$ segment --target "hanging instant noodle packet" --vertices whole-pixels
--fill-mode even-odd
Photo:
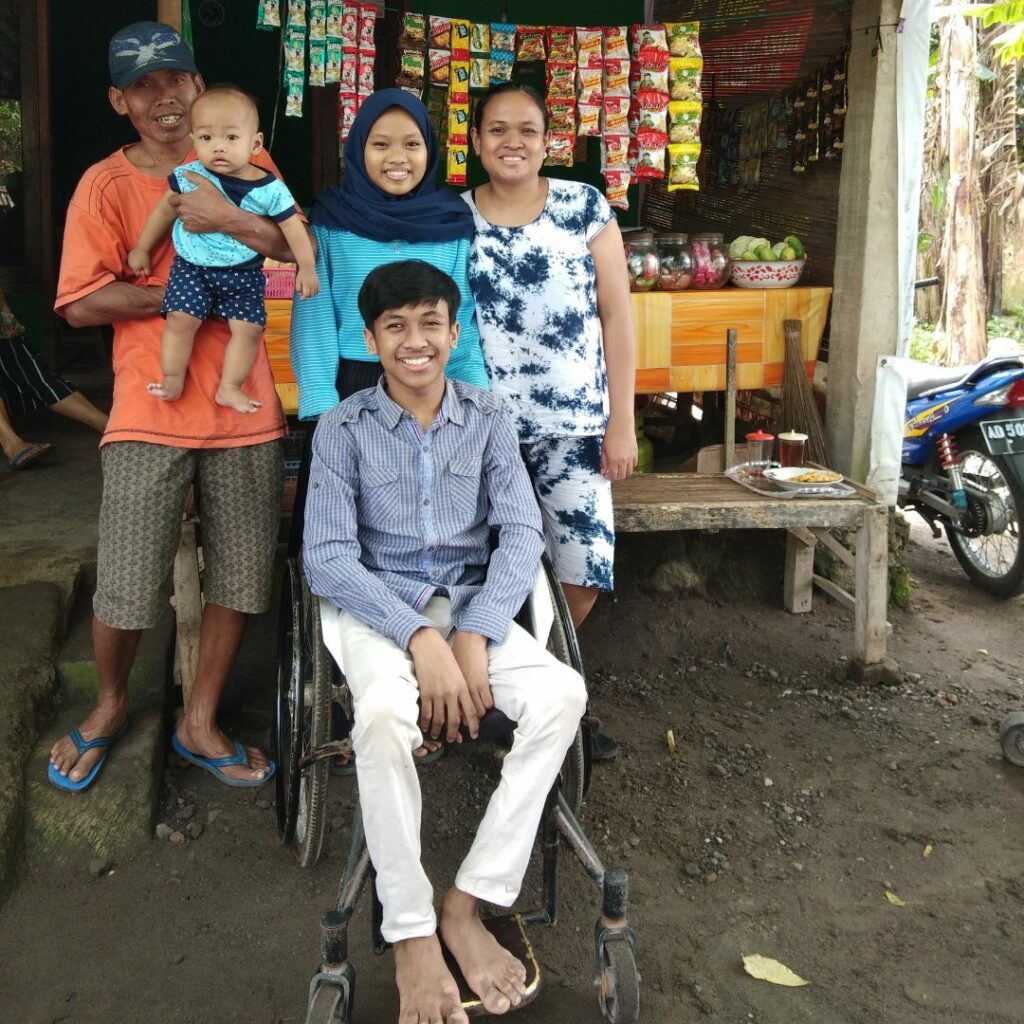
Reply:
[[[668,178],[668,191],[683,190],[699,190],[699,185],[697,166],[700,154],[700,146],[695,144],[670,144],[668,148],[669,171]]]

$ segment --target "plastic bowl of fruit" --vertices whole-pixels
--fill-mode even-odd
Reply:
[[[806,262],[805,258],[790,260],[732,260],[730,272],[730,281],[737,287],[751,289],[779,289],[791,287],[798,282]]]

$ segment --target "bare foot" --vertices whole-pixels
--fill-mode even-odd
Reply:
[[[184,384],[184,377],[180,375],[165,375],[160,382],[152,382],[147,385],[147,391],[151,395],[165,401],[174,401],[181,395]]]
[[[400,941],[394,944],[396,983],[400,997],[399,1024],[468,1024],[468,1017],[462,1008],[457,984],[445,965],[437,935]]]
[[[226,385],[222,383],[218,388],[214,399],[219,405],[231,408],[246,414],[255,412],[262,407],[262,402],[248,397],[238,386]]]
[[[54,744],[50,752],[50,761],[60,774],[77,783],[85,777],[96,762],[107,752],[105,748],[96,748],[85,751],[80,757],[70,735],[65,735]],[[96,706],[78,728],[84,740],[88,741],[101,736],[113,736],[123,724],[128,714],[126,700],[109,705]]]
[[[523,964],[497,941],[479,919],[477,899],[452,886],[444,898],[440,923],[440,932],[446,946],[457,962],[469,987],[479,996],[486,1011],[495,1015],[504,1013],[514,1006],[518,1006],[526,992],[526,970]]]
[[[440,740],[435,740],[425,737],[423,743],[412,751],[414,759],[421,759],[441,748],[443,744]]]
[[[236,744],[218,729],[208,730],[189,724],[186,718],[182,718],[177,727],[176,734],[180,743],[189,751],[202,757],[217,758],[234,756]],[[246,746],[245,750],[248,758],[248,765],[231,765],[219,769],[224,775],[235,779],[259,781],[266,778],[269,765],[268,757],[258,748]]]

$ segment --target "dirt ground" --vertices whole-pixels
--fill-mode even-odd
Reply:
[[[946,547],[916,528],[910,554],[915,591],[911,612],[892,611],[890,652],[906,673],[898,687],[865,689],[840,681],[852,638],[852,621],[822,598],[807,617],[781,611],[782,541],[740,537],[706,593],[656,597],[644,591],[649,556],[634,537],[623,539],[617,598],[600,604],[581,636],[595,711],[622,746],[618,762],[596,768],[582,819],[605,861],[628,868],[642,974],[642,1020],[654,1024],[719,1021],[723,1024],[1002,1024],[1022,1020],[1024,931],[1024,772],[1000,760],[996,726],[1003,714],[1024,707],[1020,653],[1021,601],[994,602],[969,586]],[[271,792],[228,791],[207,776],[169,764],[161,822],[202,834],[180,845],[155,840],[137,859],[98,876],[26,873],[0,913],[0,1017],[11,1024],[146,1022],[301,1022],[318,948],[318,915],[331,904],[344,860],[353,783],[332,778],[329,832],[320,864],[305,872],[277,841]],[[565,854],[558,925],[533,933],[546,974],[546,990],[518,1019],[539,1024],[600,1021],[592,980],[597,892]],[[453,852],[465,846],[497,768],[491,751],[452,754],[424,773],[426,862],[439,887],[453,877]],[[351,927],[351,950],[359,971],[357,1021],[396,1020],[391,958],[371,955],[367,900]],[[269,616],[251,632],[241,671],[250,690],[244,721],[256,728],[270,705],[274,624]],[[747,952],[776,957],[812,983],[803,989],[779,988],[745,976],[740,960]],[[521,906],[537,904],[537,865],[532,867]],[[667,729],[675,731],[676,754],[666,748]]]

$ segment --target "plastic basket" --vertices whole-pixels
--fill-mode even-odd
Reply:
[[[266,279],[265,292],[265,299],[293,299],[295,289],[296,267],[263,267],[263,273]]]

